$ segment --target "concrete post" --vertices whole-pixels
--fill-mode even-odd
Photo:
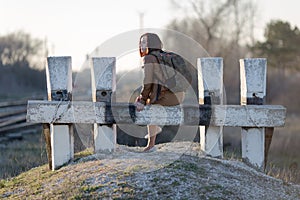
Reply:
[[[197,60],[198,74],[199,101],[200,104],[221,105],[223,104],[223,58],[201,58]],[[206,152],[207,155],[214,157],[223,157],[223,127],[205,126],[200,126],[200,139],[201,149]]]
[[[240,59],[240,68],[241,90],[241,105],[251,105],[249,104],[258,105],[263,105],[265,101],[266,95],[266,81],[267,63],[266,59],[260,58],[255,58],[251,59]],[[241,135],[242,133],[242,159],[259,169],[263,169],[264,165],[265,153],[264,155],[265,147],[265,128],[252,128],[242,128]]]
[[[98,58],[92,58],[91,63],[92,96],[93,102],[105,102],[109,104],[111,103],[113,98],[116,86],[116,57],[100,57]],[[94,152],[103,151],[108,151],[110,152],[114,150],[116,142],[116,125],[101,125],[94,123]]]
[[[72,74],[71,57],[48,57],[47,61],[48,63],[46,70],[48,99],[50,101],[71,101],[72,99],[71,95],[72,91]],[[52,171],[60,167],[66,163],[74,157],[74,143],[73,124],[55,124],[56,120],[62,116],[55,116],[50,124],[51,147]],[[58,105],[57,111],[59,107]]]

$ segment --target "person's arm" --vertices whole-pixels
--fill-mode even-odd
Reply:
[[[154,68],[154,64],[155,63],[151,62],[151,57],[147,56],[145,56],[144,59],[144,73],[143,88],[141,92],[140,100],[140,104],[141,103],[145,105],[147,100],[150,96],[151,90],[152,92],[153,82]]]

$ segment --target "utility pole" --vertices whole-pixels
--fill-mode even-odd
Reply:
[[[138,12],[139,16],[139,22],[140,36],[143,32],[144,26],[144,18],[145,12],[138,11],[140,12]]]
[[[139,12],[140,25],[140,29],[143,29],[144,27],[144,12]]]
[[[144,34],[144,18],[145,12],[143,11],[138,11],[139,17],[139,33],[140,31],[139,35],[142,36],[140,35]],[[142,66],[142,59],[140,59],[140,66]]]

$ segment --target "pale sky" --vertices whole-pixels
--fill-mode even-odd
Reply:
[[[98,46],[105,41],[119,34],[139,28],[139,12],[144,12],[144,28],[163,28],[171,19],[180,17],[178,13],[170,10],[171,6],[168,0],[153,0],[149,1],[141,0],[56,0],[47,1],[37,0],[0,0],[0,35],[2,35],[19,30],[23,30],[29,33],[34,37],[42,39],[47,38],[51,55],[60,56],[72,56],[73,68],[78,69],[82,66],[86,55],[92,52]],[[256,28],[261,35],[266,24],[271,19],[280,19],[290,22],[292,26],[296,26],[300,27],[300,0],[257,0],[260,11],[259,14],[261,19]]]

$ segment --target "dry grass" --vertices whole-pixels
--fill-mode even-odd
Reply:
[[[267,169],[267,174],[283,180],[289,182],[300,184],[300,156],[299,158],[300,146],[299,144],[300,140],[300,125],[299,120],[300,122],[300,117],[292,116],[288,116],[287,118],[285,127],[275,129],[273,137],[271,146],[269,152],[268,164]]]
[[[16,140],[9,142],[0,145],[0,179],[4,179],[15,176],[34,167],[40,166],[46,163],[47,159],[43,138],[41,134],[35,132],[34,130],[32,133],[28,133],[24,134],[22,140]]]

